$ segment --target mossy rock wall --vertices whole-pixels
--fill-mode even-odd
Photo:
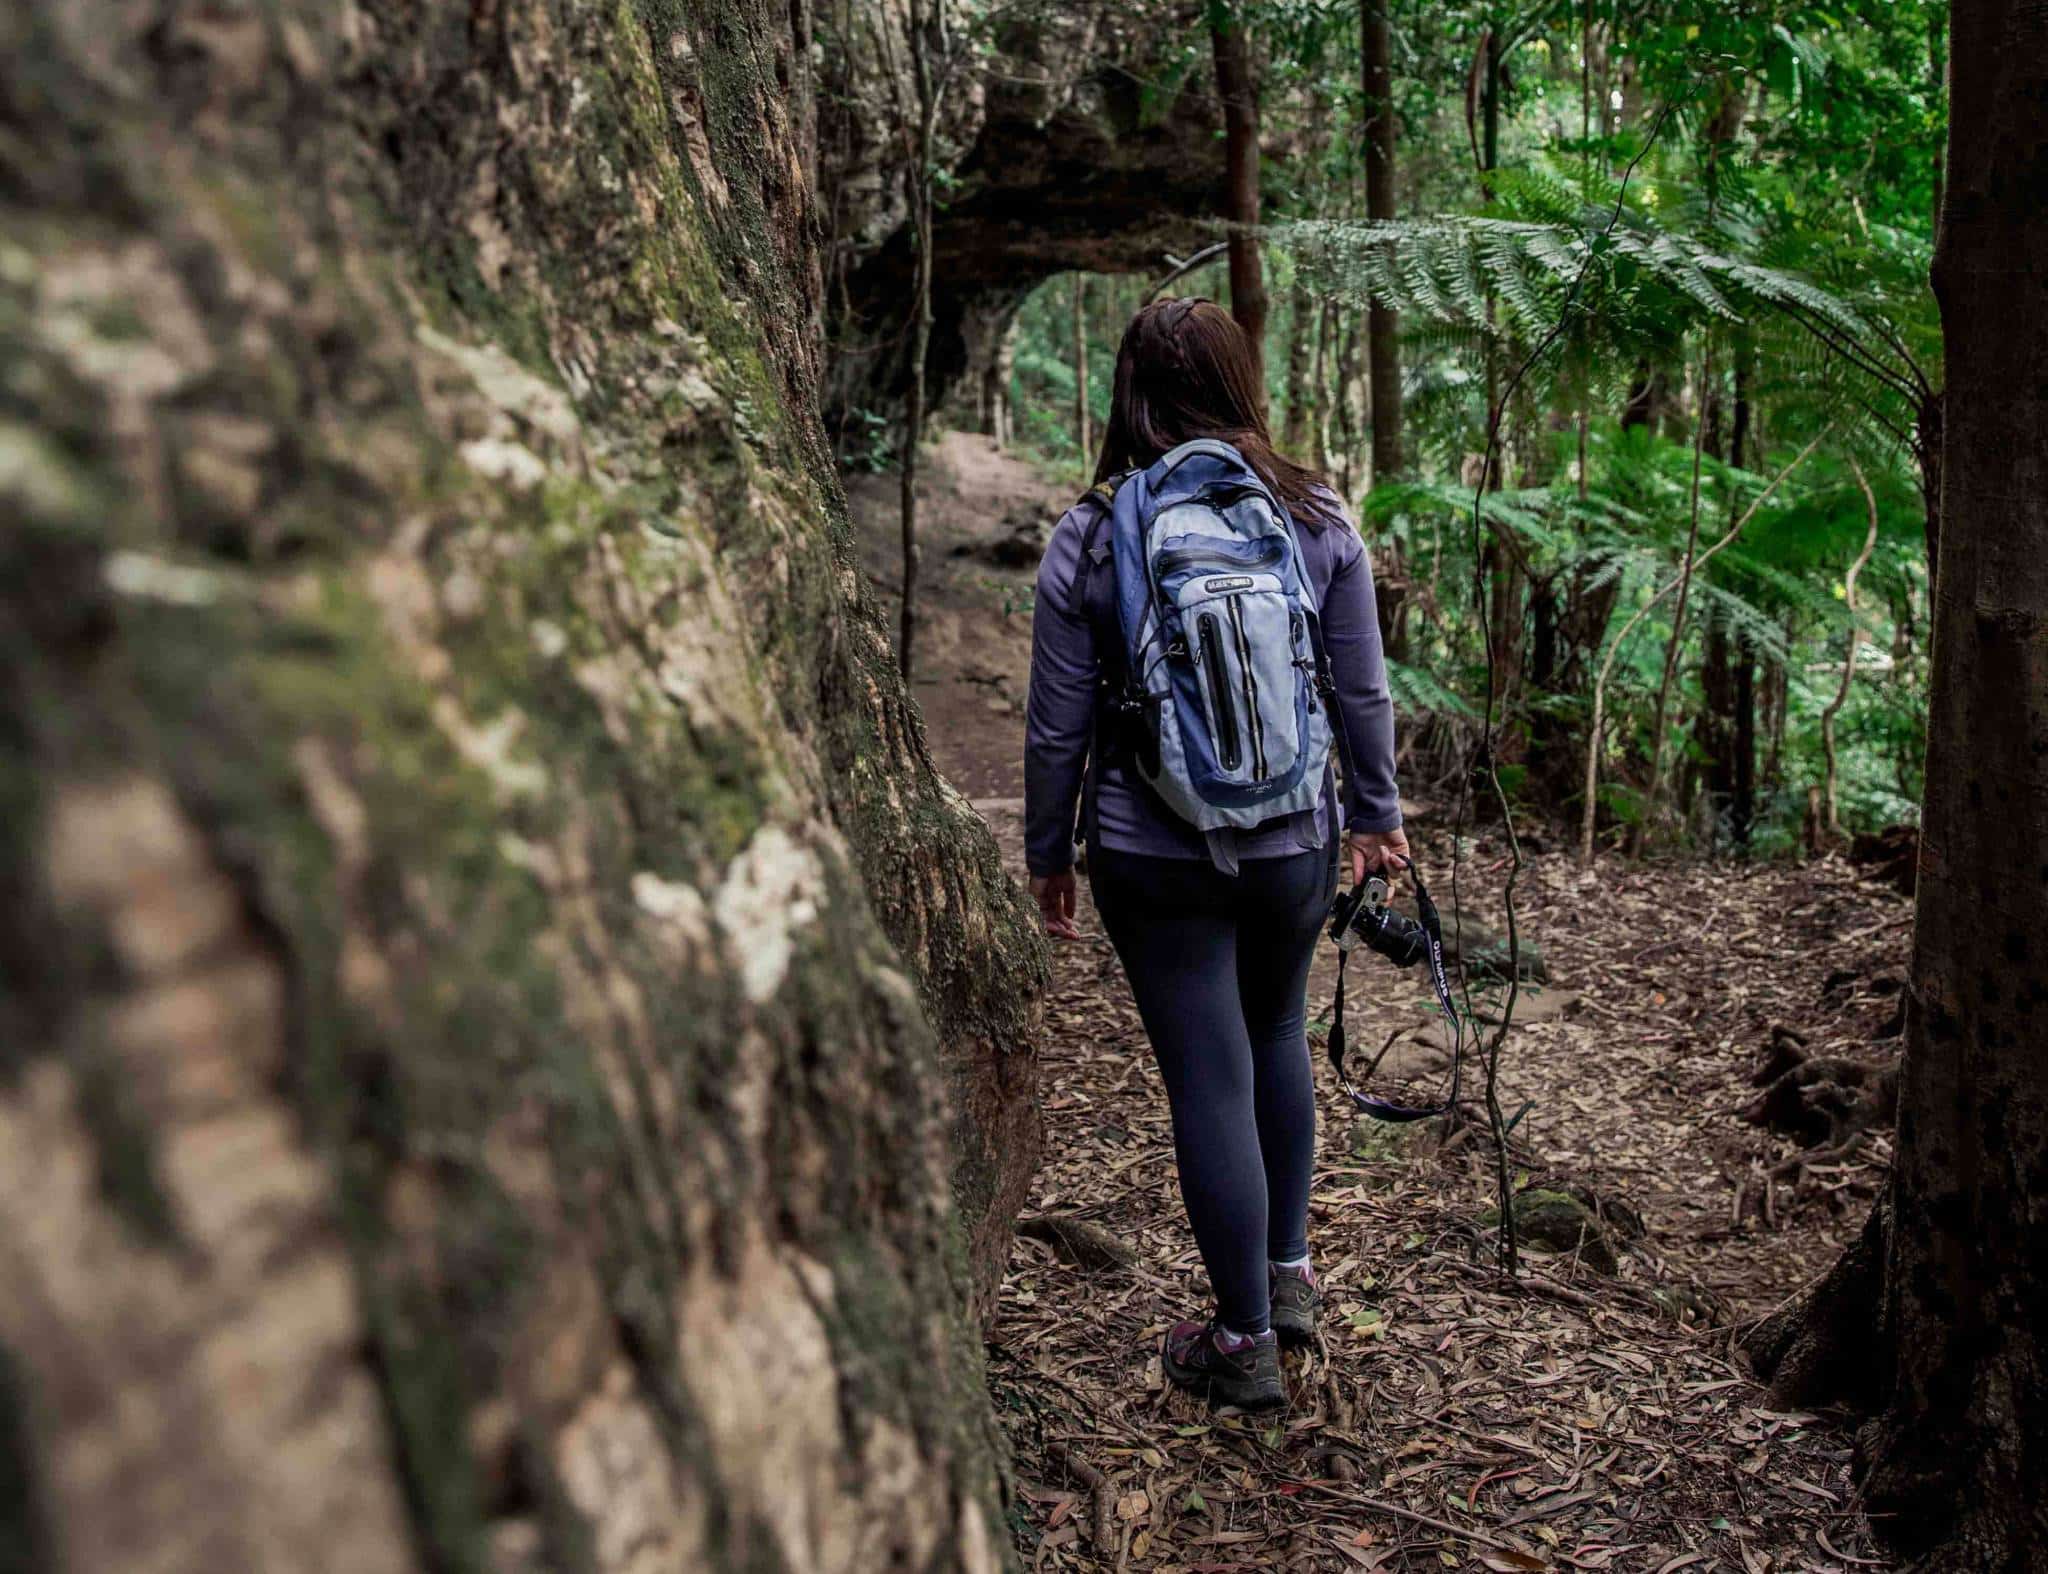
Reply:
[[[25,0],[0,14],[0,1339],[0,1568],[993,1569],[1008,1542],[975,1326],[1035,1154],[1032,1044],[1043,953],[984,828],[933,771],[857,571],[815,412],[817,295],[808,10],[759,0]]]
[[[1224,142],[1201,6],[1180,0],[1063,0],[1055,5],[994,7],[975,31],[979,47],[954,75],[939,108],[935,155],[946,170],[945,196],[933,216],[933,316],[926,373],[933,408],[962,383],[975,390],[990,371],[1023,301],[1048,278],[1072,270],[1157,276],[1204,241],[1222,238]],[[820,184],[827,223],[827,341],[834,349],[824,373],[826,424],[852,437],[880,416],[900,427],[910,383],[916,244],[903,192],[899,105],[915,102],[907,7],[899,0],[821,9]]]

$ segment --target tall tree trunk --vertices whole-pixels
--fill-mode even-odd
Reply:
[[[1384,654],[1391,662],[1405,662],[1409,655],[1408,616],[1409,576],[1400,539],[1389,533],[1372,547],[1376,618],[1380,629]]]
[[[1698,540],[1701,493],[1702,456],[1711,401],[1708,395],[1712,370],[1712,353],[1710,348],[1703,355],[1695,420],[1694,447],[1691,475],[1688,536],[1677,582],[1677,597],[1652,719],[1652,763],[1646,789],[1643,819],[1638,828],[1638,850],[1653,829],[1668,750],[1668,708],[1683,639]]]
[[[1310,372],[1313,402],[1310,412],[1312,446],[1308,457],[1314,469],[1325,471],[1329,469],[1330,431],[1332,416],[1332,402],[1328,396],[1327,370],[1332,354],[1332,341],[1338,309],[1335,303],[1326,298],[1318,305],[1313,357]]]
[[[1551,575],[1533,580],[1529,590],[1530,645],[1527,672],[1532,699],[1527,727],[1527,759],[1530,785],[1547,801],[1557,805],[1569,791],[1571,774],[1569,752],[1571,731],[1553,706],[1543,702],[1561,689],[1563,618],[1558,585],[1562,573],[1554,570]]]
[[[1012,441],[1012,420],[1010,385],[1014,367],[1016,331],[1016,320],[1013,315],[1006,322],[983,371],[980,403],[983,429],[998,450],[1008,449]]]
[[[1496,527],[1495,537],[1485,545],[1489,599],[1488,615],[1495,668],[1496,706],[1505,728],[1521,684],[1524,653],[1526,616],[1525,593],[1527,577],[1514,536],[1504,527]]]
[[[1353,489],[1354,467],[1359,451],[1359,404],[1357,396],[1359,381],[1360,321],[1357,311],[1344,311],[1340,308],[1337,315],[1337,328],[1334,346],[1332,402],[1334,417],[1335,452],[1332,457],[1339,492],[1348,497]]]
[[[1717,815],[1724,816],[1736,847],[1747,847],[1754,818],[1756,707],[1753,651],[1749,640],[1717,618],[1708,629],[1702,672],[1703,706],[1696,735],[1705,763],[1705,778]],[[1738,342],[1732,381],[1733,394],[1727,446],[1728,464],[1741,469],[1747,451],[1751,412],[1748,390],[1753,349]],[[1719,428],[1718,407],[1710,427]]]
[[[1663,402],[1663,376],[1646,360],[1640,360],[1626,397],[1620,423],[1624,430],[1652,425]]]
[[[1072,282],[1072,345],[1075,392],[1074,420],[1077,445],[1086,466],[1093,451],[1092,411],[1090,399],[1086,275],[1076,272]]]
[[[1945,105],[1948,101],[1948,6],[1930,6],[1927,10],[1929,97],[1931,102]],[[1938,147],[1931,158],[1931,222],[1937,234],[1941,225],[1945,188],[1945,149]]]
[[[0,335],[11,456],[0,505],[0,1563],[58,1570],[998,1568],[1008,1534],[972,1305],[993,1287],[1034,1152],[1032,1037],[1044,948],[984,826],[935,773],[891,657],[887,612],[859,574],[817,408],[810,8],[768,1],[199,8],[167,0],[19,0],[0,11],[0,119],[33,161],[2,155]]]
[[[1281,439],[1283,448],[1291,455],[1301,456],[1309,439],[1315,404],[1315,389],[1310,363],[1316,304],[1304,277],[1298,269],[1288,295],[1286,391],[1286,413]]]
[[[1732,741],[1734,760],[1729,819],[1732,839],[1739,850],[1749,848],[1756,818],[1758,707],[1756,677],[1757,659],[1753,644],[1747,635],[1738,635],[1736,642],[1734,731]]]
[[[944,30],[944,0],[909,0],[909,32],[917,118],[910,130],[911,147],[905,170],[906,196],[914,231],[916,252],[908,392],[900,465],[900,524],[901,578],[897,656],[899,669],[906,684],[912,677],[920,549],[917,533],[917,481],[926,407],[928,367],[932,325],[933,239],[932,212],[932,171],[938,98],[933,51]]]
[[[1376,223],[1398,218],[1396,190],[1396,117],[1393,104],[1391,32],[1386,7],[1392,0],[1360,0],[1362,79],[1365,110],[1365,157],[1367,217]],[[1367,356],[1370,387],[1372,480],[1375,484],[1398,476],[1402,470],[1402,400],[1398,311],[1375,301],[1368,306]]]
[[[1735,644],[1735,707],[1732,743],[1734,754],[1730,828],[1737,848],[1748,849],[1756,819],[1757,756],[1756,744],[1758,723],[1756,673],[1758,654],[1748,634],[1738,634]],[[1750,390],[1755,356],[1754,347],[1745,335],[1737,337],[1732,378],[1732,412],[1728,451],[1729,465],[1740,470],[1750,462],[1750,436],[1753,414]]]
[[[1881,1409],[1860,1438],[1867,1504],[1876,1527],[1929,1568],[2016,1571],[2037,1568],[2048,1537],[2048,1406],[2048,1275],[2048,1057],[2040,1049],[2048,868],[2048,492],[2025,479],[2048,446],[2048,345],[2038,300],[2014,295],[2014,281],[2048,274],[2048,119],[2048,14],[2011,0],[1958,0],[1953,9],[1947,199],[1933,267],[1948,367],[1940,592],[1935,600],[1929,734],[1915,933],[1888,1224],[1878,1215],[1862,1273],[1844,1265],[1815,1293],[1758,1332],[1751,1351],[1798,1404],[1856,1387]]]
[[[1732,413],[1727,461],[1735,468],[1742,468],[1749,463],[1750,436],[1753,414],[1750,390],[1755,358],[1754,345],[1744,336],[1739,338],[1736,346],[1732,378]]]
[[[1837,692],[1824,708],[1820,720],[1824,754],[1823,801],[1824,807],[1823,830],[1828,837],[1839,838],[1842,833],[1839,806],[1839,776],[1835,723],[1852,690],[1862,635],[1858,614],[1857,583],[1877,544],[1879,517],[1876,499],[1858,462],[1852,457],[1850,465],[1867,504],[1868,524],[1864,544],[1844,576],[1844,605],[1850,623],[1843,670]]]
[[[1257,227],[1261,221],[1259,109],[1246,20],[1232,7],[1221,8],[1230,12],[1211,24],[1211,42],[1218,93],[1223,109],[1226,138],[1226,218],[1232,227],[1229,239],[1228,262],[1232,314],[1251,340],[1260,371],[1259,394],[1264,402],[1264,344],[1267,304]]]
[[[1582,0],[1579,30],[1582,163],[1582,184],[1590,191],[1590,168],[1593,121],[1592,108],[1593,61],[1595,48],[1594,0]]]
[[[1771,660],[1765,668],[1762,707],[1765,725],[1766,749],[1761,769],[1761,784],[1767,792],[1774,792],[1782,785],[1789,693],[1789,676],[1783,663]],[[1788,630],[1794,621],[1788,616],[1787,621]]]
[[[1760,778],[1767,791],[1775,791],[1783,784],[1783,768],[1789,709],[1789,674],[1784,663],[1772,660],[1766,668],[1764,706],[1766,718],[1767,747]],[[1784,648],[1791,649],[1797,631],[1796,617],[1788,613],[1785,622]]]
[[[1733,639],[1725,618],[1713,617],[1708,620],[1700,672],[1702,703],[1694,731],[1697,750],[1704,764],[1704,786],[1716,819],[1726,816],[1731,819],[1735,788],[1735,753],[1733,743],[1737,697]]]
[[[1937,587],[1942,519],[1944,507],[1943,472],[1945,449],[1943,433],[1946,396],[1941,390],[1933,390],[1923,396],[1916,415],[1913,446],[1920,473],[1929,592],[1932,599]]]
[[[1501,32],[1497,26],[1489,26],[1483,31],[1479,45],[1478,72],[1479,107],[1479,171],[1482,199],[1489,203],[1493,202],[1492,172],[1498,167],[1499,137],[1504,79]]]

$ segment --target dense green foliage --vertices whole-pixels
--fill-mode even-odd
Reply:
[[[1496,658],[1504,782],[1532,809],[1577,819],[1596,676],[1607,665],[1598,821],[1608,837],[1773,851],[1795,845],[1826,771],[1821,717],[1841,692],[1853,621],[1863,633],[1835,727],[1842,829],[1871,828],[1915,813],[1923,748],[1929,593],[1922,465],[1926,421],[1938,419],[1939,335],[1927,279],[1939,193],[1945,8],[1923,0],[1853,0],[1840,6],[1603,0],[1508,9],[1392,0],[1399,221],[1364,221],[1359,7],[1350,0],[1261,0],[1237,5],[1261,48],[1269,374],[1275,426],[1352,500],[1398,607],[1386,621],[1395,682],[1416,744],[1410,790],[1446,780],[1469,751],[1485,696],[1488,632]],[[1019,314],[1011,389],[1017,438],[1078,478],[1072,276],[1047,283]],[[1408,475],[1375,478],[1369,467],[1366,305],[1399,307]],[[1088,279],[1088,384],[1099,436],[1119,327],[1150,281]],[[1679,597],[1666,596],[1614,647],[1636,612],[1770,489],[1740,534],[1688,587],[1668,702],[1659,700]],[[1473,504],[1497,404],[1500,459],[1477,532]],[[1871,482],[1877,538],[1848,605],[1847,578],[1871,524],[1859,473]],[[1174,289],[1225,295],[1221,264],[1191,274]],[[1641,826],[1662,754],[1661,811]],[[1190,24],[1185,53],[1195,63],[1204,36]],[[1501,40],[1496,73],[1486,71],[1487,38]]]

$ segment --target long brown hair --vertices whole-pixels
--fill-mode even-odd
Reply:
[[[1112,405],[1095,476],[1098,483],[1148,465],[1175,446],[1201,437],[1231,443],[1302,525],[1318,530],[1335,514],[1325,477],[1276,451],[1265,417],[1259,362],[1249,337],[1229,313],[1208,299],[1193,297],[1160,301],[1138,310],[1122,338],[1115,370]]]

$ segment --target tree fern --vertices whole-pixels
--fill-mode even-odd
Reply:
[[[1627,364],[1698,326],[1754,328],[1797,363],[1802,380],[1839,420],[1845,400],[1894,438],[1907,436],[1928,383],[1900,327],[1881,309],[1896,287],[1857,302],[1792,269],[1772,266],[1734,249],[1749,233],[1740,220],[1716,224],[1698,235],[1673,229],[1636,205],[1625,205],[1611,227],[1612,206],[1593,201],[1552,172],[1500,171],[1490,213],[1392,221],[1302,220],[1278,226],[1270,238],[1292,253],[1312,287],[1331,294],[1356,294],[1421,318],[1526,341],[1553,325],[1574,282],[1586,275],[1569,330],[1584,360],[1597,353]]]

